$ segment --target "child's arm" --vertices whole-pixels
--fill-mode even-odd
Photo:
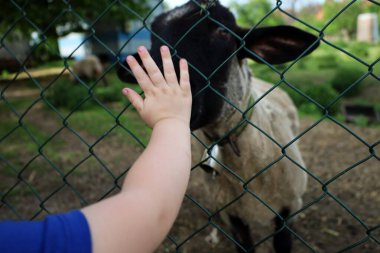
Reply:
[[[178,213],[188,182],[191,164],[190,132],[189,125],[191,109],[191,94],[187,64],[185,60],[180,60],[180,85],[178,83],[168,47],[161,48],[164,68],[163,76],[145,48],[140,47],[138,51],[147,73],[142,68],[132,56],[128,57],[127,61],[145,94],[145,99],[141,98],[137,93],[129,89],[124,89],[123,92],[135,107],[143,119],[153,130],[152,136],[146,149],[131,168],[126,178],[121,192],[115,196],[83,209],[89,224],[93,243],[93,252],[112,252],[149,253],[154,251],[166,236]]]

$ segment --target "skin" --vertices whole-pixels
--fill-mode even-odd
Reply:
[[[134,91],[127,88],[123,89],[123,94],[127,96],[142,118],[153,130],[148,146],[129,171],[120,193],[110,198],[85,208],[82,210],[89,223],[93,245],[93,252],[122,252],[145,253],[152,252],[160,245],[172,226],[178,213],[188,184],[191,166],[190,125],[191,106],[192,102],[187,62],[183,58],[180,62],[180,76],[179,83],[175,72],[169,49],[165,47],[161,47],[164,70],[162,74],[144,47],[138,47],[138,53],[142,60],[145,70],[138,63],[134,57],[130,56],[126,59],[145,95],[145,99]]]

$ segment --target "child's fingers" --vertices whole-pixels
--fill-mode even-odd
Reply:
[[[184,89],[189,91],[190,89],[190,83],[188,67],[187,61],[185,59],[181,59],[180,62],[180,86]]]
[[[145,47],[142,46],[138,48],[138,52],[140,57],[149,76],[155,86],[160,86],[165,85],[166,82],[161,72]]]
[[[149,77],[144,70],[139,64],[136,59],[132,56],[128,56],[127,58],[127,62],[133,73],[134,74],[137,81],[143,90],[144,91],[145,91],[150,88],[149,87],[153,85],[152,82]]]
[[[173,63],[170,52],[169,48],[166,46],[162,46],[161,49],[162,62],[163,64],[165,78],[168,85],[171,86],[178,85],[178,82],[175,70],[174,69]]]
[[[139,113],[143,108],[143,99],[138,93],[133,90],[128,88],[124,88],[122,91],[125,96],[127,96],[128,99],[131,103],[136,109]]]

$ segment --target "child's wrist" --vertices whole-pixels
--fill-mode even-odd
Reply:
[[[184,119],[173,117],[169,117],[171,118],[164,118],[156,122],[154,126],[153,125],[153,129],[159,126],[166,125],[164,126],[169,126],[167,125],[174,127],[172,126],[178,127],[185,128],[190,130],[190,123]]]

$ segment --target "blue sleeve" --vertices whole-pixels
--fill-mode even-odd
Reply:
[[[65,214],[49,215],[44,221],[8,221],[0,223],[0,252],[3,253],[74,253],[91,253],[92,249],[91,244],[91,238],[89,226],[85,217],[81,211],[73,211]]]

